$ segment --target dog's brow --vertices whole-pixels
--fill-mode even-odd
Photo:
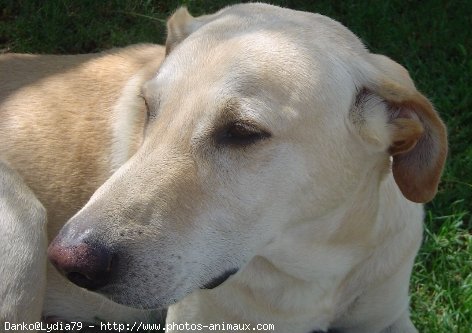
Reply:
[[[239,118],[241,115],[241,104],[238,100],[234,99],[231,99],[226,101],[223,105],[221,109],[220,115],[223,117],[232,118]]]
[[[241,109],[241,104],[235,99],[231,99],[222,103],[215,117],[211,127],[218,128],[236,120],[243,119],[245,118]]]
[[[258,126],[258,122],[245,110],[242,103],[236,99],[230,99],[223,103],[214,122],[212,127],[216,128],[220,128],[231,123],[237,122],[241,122],[253,124],[254,126]]]
[[[220,104],[221,106],[217,115],[213,122],[212,127],[216,128],[220,128],[231,123],[238,122],[242,122],[268,131],[268,123],[262,118],[258,114],[255,110],[254,105],[247,100],[240,100],[236,98],[232,98]]]

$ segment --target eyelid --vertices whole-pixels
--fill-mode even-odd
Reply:
[[[148,117],[147,121],[151,121],[156,118],[160,108],[160,98],[152,95],[150,96],[144,93],[144,86],[139,94],[138,92],[138,96],[144,100],[145,105]]]
[[[244,118],[240,118],[238,119],[234,119],[234,120],[227,123],[226,126],[234,125],[238,125],[243,127],[251,131],[258,132],[264,135],[265,136],[269,137],[272,135],[270,131],[263,125],[258,122],[253,120],[253,119]]]
[[[261,126],[251,121],[246,121],[239,119],[227,123],[218,130],[216,134],[216,140],[218,144],[233,146],[237,147],[238,146],[242,147],[251,145],[255,143],[269,138],[272,136],[270,132],[265,129]],[[239,127],[247,131],[247,132],[240,136],[232,136],[230,131],[237,127]]]
[[[150,112],[150,110],[148,102],[144,95],[141,93],[137,95],[141,98],[142,98],[145,104],[145,106],[148,112]]]
[[[141,91],[137,96],[143,99],[145,105],[146,111],[146,115],[145,124],[147,128],[147,123],[148,125],[150,121],[155,118],[155,116],[153,112],[152,112],[146,99],[143,92]]]
[[[150,108],[148,107],[148,103],[147,100],[143,92],[141,91],[137,96],[142,99],[143,99],[144,102],[146,106],[146,108]]]

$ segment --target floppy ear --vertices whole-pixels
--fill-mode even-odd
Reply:
[[[386,113],[388,143],[386,149],[393,159],[392,170],[395,181],[406,198],[415,202],[424,203],[432,200],[436,193],[439,181],[444,165],[447,153],[447,136],[445,126],[429,101],[415,87],[407,71],[402,66],[385,56],[374,54],[369,54],[367,60],[369,64],[365,86],[358,97],[362,99],[362,95],[374,94],[381,102]]]
[[[204,20],[199,19],[194,17],[190,15],[186,7],[181,7],[168,19],[167,24],[166,54],[167,55],[181,42],[193,32],[205,24]]]

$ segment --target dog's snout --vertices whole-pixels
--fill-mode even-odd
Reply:
[[[95,244],[90,244],[82,243],[70,246],[64,245],[54,241],[48,248],[48,255],[49,259],[56,268],[72,282],[79,286],[90,290],[94,290],[104,286],[109,282],[112,273],[113,255],[109,249],[101,245]]]

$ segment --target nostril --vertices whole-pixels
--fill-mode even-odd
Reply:
[[[104,286],[108,284],[110,280],[112,271],[112,260],[113,256],[110,250],[105,246],[97,244],[89,244],[83,243],[72,246],[66,246],[53,242],[48,249],[48,255],[50,260],[55,267],[72,282],[81,287],[94,290]]]
[[[86,275],[79,272],[68,272],[70,273],[66,273],[66,276],[70,281],[79,286],[90,290],[94,290],[107,284],[110,278],[106,276],[100,277],[91,278]]]
[[[80,286],[87,288],[87,286],[93,284],[92,281],[92,279],[87,278],[84,274],[77,272],[69,272],[71,273],[66,273],[66,277],[72,282]]]

